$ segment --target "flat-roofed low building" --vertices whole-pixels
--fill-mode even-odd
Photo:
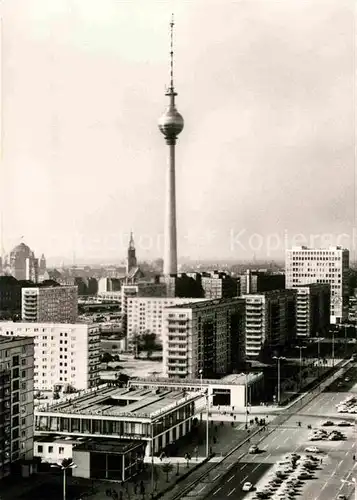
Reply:
[[[137,389],[112,387],[105,385],[98,388],[82,392],[78,395],[72,396],[53,404],[38,406],[35,410],[35,431],[37,435],[49,434],[72,437],[101,438],[122,441],[142,441],[145,445],[145,455],[151,456],[152,442],[155,455],[170,444],[184,436],[190,431],[195,412],[195,402],[203,397],[201,393],[189,393],[185,391]]]
[[[245,346],[244,325],[245,305],[244,300],[237,298],[228,298],[226,299],[208,300],[177,305],[165,308],[163,314],[164,331],[163,338],[163,372],[166,377],[197,378],[201,375],[205,378],[212,378],[226,375],[239,368],[245,361]]]
[[[190,379],[155,377],[137,378],[129,380],[129,386],[137,389],[142,388],[150,389],[183,390],[191,392],[202,391],[208,390],[208,394],[210,399],[210,407],[213,410],[219,407],[228,407],[239,410],[243,410],[247,403],[253,405],[261,401],[264,390],[264,377],[263,372],[254,372],[250,373],[245,373],[231,374],[219,379],[212,380],[201,378]],[[202,407],[200,400],[197,406]]]
[[[73,460],[76,466],[72,473],[74,477],[126,481],[136,474],[140,473],[143,468],[145,448],[145,442],[136,440],[124,442],[120,440],[76,437],[68,437],[48,435],[44,435],[35,437],[34,448],[34,456],[42,461],[42,463],[53,464],[57,464],[65,459]]]

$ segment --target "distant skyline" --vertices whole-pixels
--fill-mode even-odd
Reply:
[[[167,150],[156,123],[166,106],[165,89],[168,82],[169,23],[172,10],[176,20],[176,82],[178,107],[185,119],[185,128],[177,144],[177,209],[179,258],[228,260],[282,259],[286,245],[315,243],[316,247],[338,243],[349,248],[353,259],[355,247],[355,131],[354,72],[355,65],[354,2],[342,0],[229,1],[225,0],[158,1],[142,0],[13,0],[2,3],[2,116],[2,183],[3,241],[7,252],[22,239],[40,255],[90,261],[118,261],[124,258],[131,229],[134,233],[139,261],[162,256],[164,186]]]

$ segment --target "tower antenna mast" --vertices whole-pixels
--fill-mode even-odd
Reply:
[[[170,25],[170,85],[169,90],[171,94],[175,94],[174,85],[174,25],[175,27],[174,18],[174,14],[172,13]]]

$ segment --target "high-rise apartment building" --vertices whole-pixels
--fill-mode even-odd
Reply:
[[[127,302],[127,333],[128,347],[132,348],[135,335],[139,335],[147,332],[154,333],[157,338],[157,342],[161,343],[163,336],[163,310],[167,307],[199,301],[203,301],[206,299],[199,299],[171,297],[128,297]]]
[[[53,286],[49,287],[40,287],[22,288],[22,321],[64,323],[76,323],[78,315],[78,291],[76,286]]]
[[[260,294],[251,294],[242,296],[245,300],[246,305],[245,326],[245,339],[246,355],[247,359],[254,359],[259,356],[263,347],[267,347],[271,349],[277,348],[289,343],[296,338],[296,290],[279,290],[275,291],[264,292]]]
[[[245,360],[244,317],[244,311],[245,307],[244,300],[236,298],[194,302],[166,308],[163,312],[164,331],[163,336],[163,371],[165,376],[172,378],[214,378],[219,375],[224,375],[239,367]]]
[[[121,302],[122,322],[123,330],[128,336],[128,298],[139,297],[167,297],[167,288],[164,283],[148,282],[142,282],[137,284],[129,285],[123,285],[121,289]]]
[[[204,298],[204,292],[202,288],[201,279],[201,275],[195,273],[185,274],[187,273],[182,273],[178,275],[164,275],[159,277],[160,283],[166,284],[166,296],[169,297],[194,298]]]
[[[99,379],[100,331],[97,326],[85,324],[68,324],[48,323],[0,322],[0,334],[9,338],[17,336],[34,337],[34,354],[35,360],[34,385],[36,390],[53,390],[54,386],[63,387],[70,386],[78,390],[91,388],[98,385]]]
[[[33,454],[34,410],[33,385],[34,361],[34,342],[32,338],[9,338],[0,335],[0,480],[10,474],[21,460],[32,460]]]
[[[296,299],[296,331],[297,337],[301,337],[324,336],[329,329],[330,321],[330,285],[319,283],[313,283],[315,284],[303,285],[296,287],[297,294]]]
[[[201,277],[201,284],[203,291],[205,299],[216,299],[238,297],[238,280],[223,272],[215,271],[211,273],[203,273]]]
[[[285,274],[273,273],[269,273],[264,271],[248,269],[245,273],[239,276],[239,281],[240,295],[243,295],[253,293],[259,293],[267,291],[274,290],[285,289]]]
[[[303,247],[295,247],[286,251],[286,287],[290,288],[313,283],[322,283],[329,284],[331,289],[330,318],[330,323],[339,323],[348,320],[348,298],[349,294],[348,287],[349,251],[338,246],[322,249]]]

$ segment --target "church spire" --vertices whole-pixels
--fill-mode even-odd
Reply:
[[[134,241],[133,234],[131,231],[130,236],[127,258],[127,275],[132,269],[137,267],[137,263],[135,246]]]

